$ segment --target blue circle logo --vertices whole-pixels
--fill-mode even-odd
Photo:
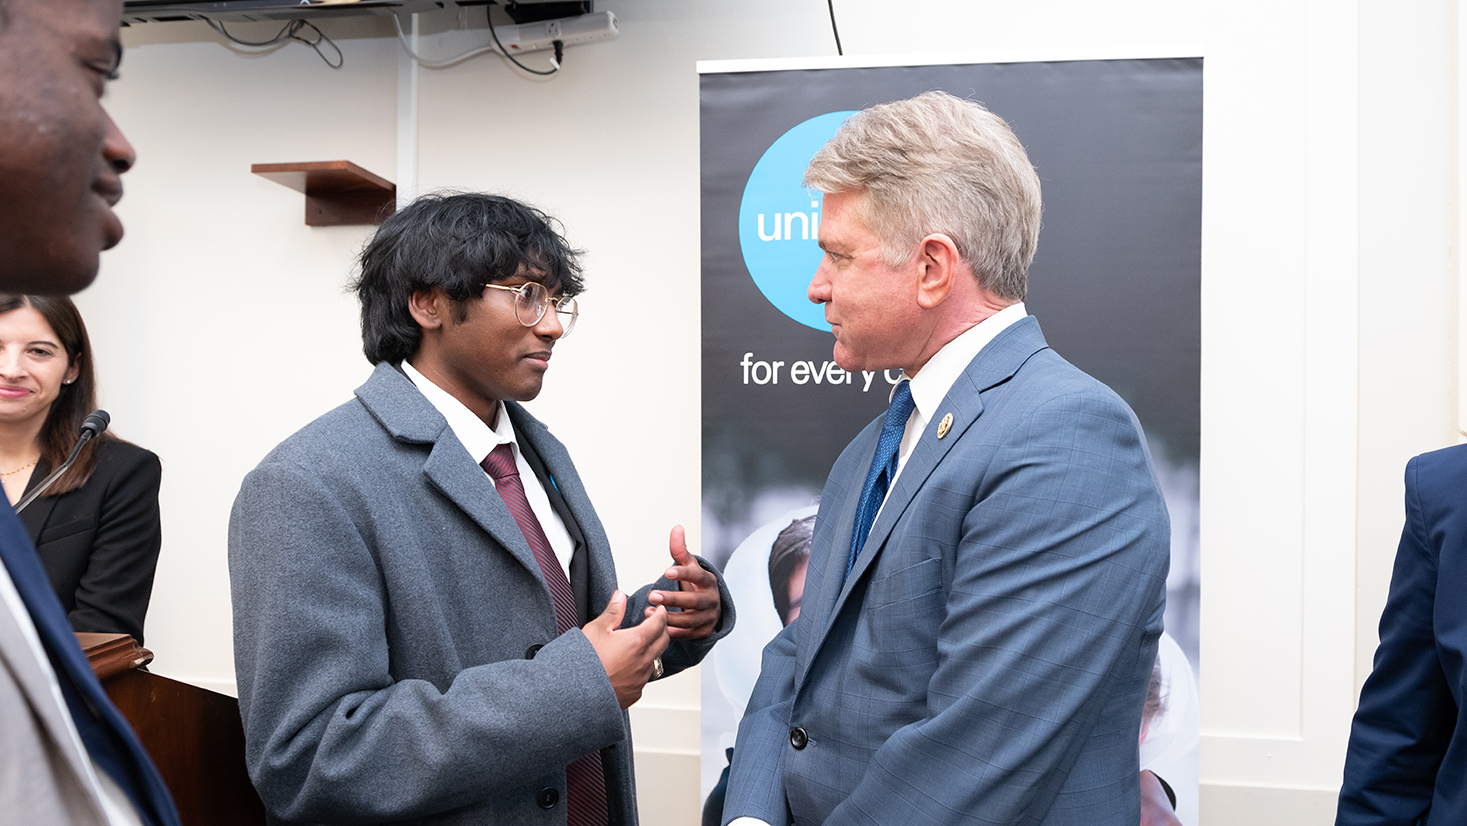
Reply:
[[[806,291],[822,256],[817,239],[822,194],[808,190],[801,185],[804,170],[815,153],[832,138],[839,126],[856,111],[838,111],[811,118],[793,127],[774,142],[755,165],[744,190],[739,213],[739,240],[746,267],[759,290],[779,311],[795,321],[818,330],[830,332],[822,306],[809,302]]]

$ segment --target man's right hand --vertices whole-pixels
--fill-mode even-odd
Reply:
[[[667,648],[670,640],[667,627],[667,614],[664,607],[658,606],[639,624],[631,628],[621,629],[627,598],[620,590],[614,592],[603,614],[585,625],[582,630],[591,643],[608,675],[622,709],[627,709],[641,697],[644,686],[654,673],[654,661]]]

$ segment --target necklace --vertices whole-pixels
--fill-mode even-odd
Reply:
[[[7,472],[0,472],[0,478],[8,477],[33,467],[37,464],[38,460],[31,461],[32,462],[14,470]]]

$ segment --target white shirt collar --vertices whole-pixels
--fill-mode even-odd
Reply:
[[[492,429],[461,402],[420,373],[409,362],[405,361],[401,364],[403,371],[429,402],[443,415],[452,431],[476,462],[481,462],[497,446],[506,443],[517,446],[512,425],[502,402],[497,402],[496,426]]]
[[[924,423],[931,418],[956,381],[983,348],[1003,331],[1027,316],[1023,302],[1018,302],[999,311],[963,333],[945,345],[921,368],[916,376],[902,376],[910,379],[910,388],[916,409]]]
[[[457,399],[425,377],[405,360],[401,365],[403,371],[424,396],[446,419],[452,431],[476,463],[481,464],[494,448],[502,444],[510,444],[526,498],[566,576],[570,577],[570,567],[575,548],[575,541],[570,535],[563,520],[550,503],[544,485],[530,466],[517,442],[505,405],[499,401],[496,416],[496,427],[492,429]],[[485,476],[493,484],[493,478],[486,469]]]

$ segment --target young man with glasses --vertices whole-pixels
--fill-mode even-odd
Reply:
[[[714,569],[687,553],[681,529],[673,529],[669,574],[629,597],[618,591],[609,543],[564,447],[518,404],[538,396],[555,346],[573,328],[582,284],[577,257],[544,214],[506,197],[462,194],[421,198],[389,219],[363,252],[358,283],[365,353],[377,368],[353,399],[281,443],[246,479],[234,507],[229,540],[238,682],[250,773],[275,822],[636,824],[627,708],[639,698],[646,682],[694,665],[733,625],[732,605]]]

